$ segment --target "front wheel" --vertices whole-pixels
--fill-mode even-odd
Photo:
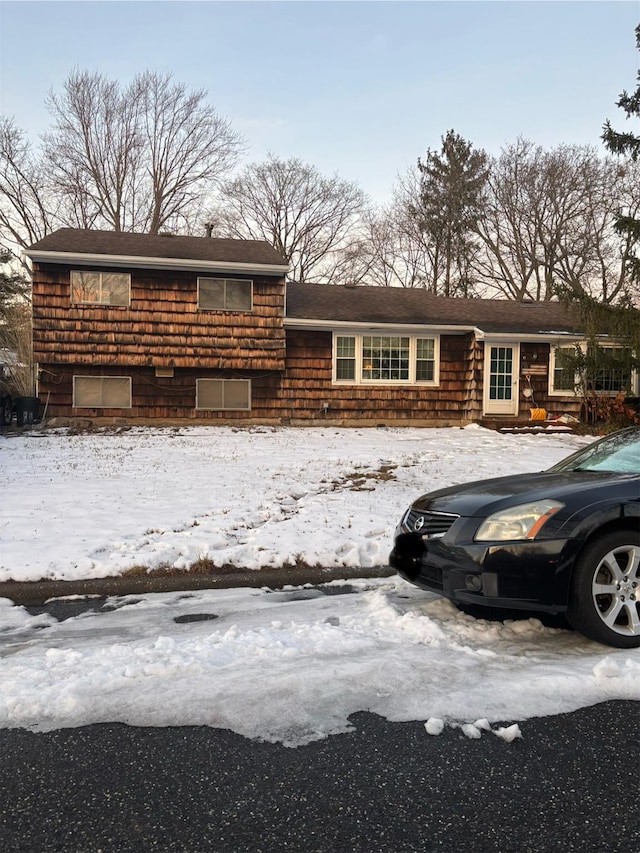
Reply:
[[[572,581],[567,617],[572,626],[589,638],[608,645],[620,648],[640,647],[640,534],[632,531],[616,531],[601,536],[586,547],[578,559]]]

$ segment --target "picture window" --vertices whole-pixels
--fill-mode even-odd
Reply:
[[[335,383],[372,384],[438,384],[438,361],[439,339],[414,336],[360,335],[342,335],[334,334],[334,379]]]

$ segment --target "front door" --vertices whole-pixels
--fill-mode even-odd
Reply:
[[[499,343],[485,343],[484,396],[484,413],[490,415],[500,415],[515,416],[518,412],[518,380],[519,344],[507,344]]]

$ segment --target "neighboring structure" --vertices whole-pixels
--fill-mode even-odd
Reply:
[[[266,242],[60,229],[32,246],[26,253],[33,263],[34,356],[39,365],[39,393],[50,415],[143,419],[206,419],[220,422],[388,424],[465,424],[488,416],[528,420],[532,406],[575,413],[579,408],[572,380],[556,361],[557,347],[580,339],[569,314],[561,304],[434,297],[421,289],[285,284],[286,260]]]

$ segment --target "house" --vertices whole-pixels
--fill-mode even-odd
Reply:
[[[199,419],[218,422],[337,424],[455,425],[493,417],[528,420],[533,407],[577,413],[580,403],[574,392],[574,380],[562,366],[560,346],[574,346],[580,337],[569,311],[561,304],[436,297],[420,289],[285,283],[287,263],[268,243],[257,241],[60,229],[27,249],[33,268],[33,352],[39,368],[39,394],[50,416],[141,419]],[[611,392],[622,377],[609,377]]]

